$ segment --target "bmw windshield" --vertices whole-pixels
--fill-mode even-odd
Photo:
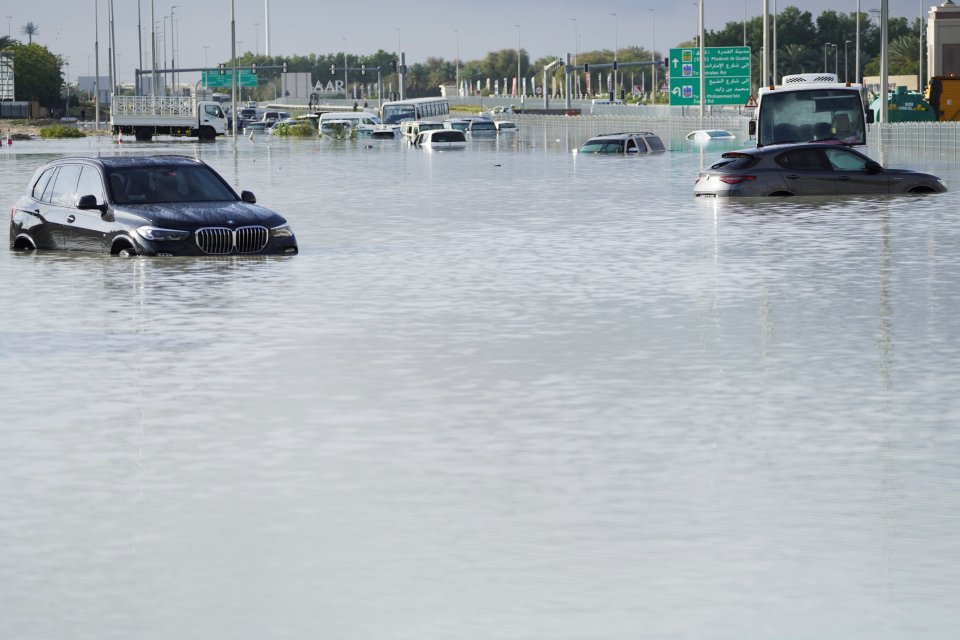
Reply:
[[[107,180],[112,202],[119,204],[151,204],[181,202],[206,202],[237,201],[236,194],[213,172],[204,166],[149,166],[132,168],[113,168],[107,172]]]

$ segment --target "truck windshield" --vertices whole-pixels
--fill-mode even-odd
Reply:
[[[856,89],[834,88],[830,89],[808,89],[793,91],[771,92],[763,95],[758,114],[759,125],[758,146],[781,143],[804,142],[818,140],[835,139],[851,145],[866,145],[864,114],[860,92]]]

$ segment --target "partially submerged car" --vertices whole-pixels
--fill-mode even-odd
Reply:
[[[662,152],[666,150],[662,141],[655,133],[641,131],[639,132],[626,132],[603,134],[591,138],[584,143],[579,150],[579,154],[619,154],[634,155],[655,152]]]
[[[773,145],[723,153],[721,160],[699,174],[694,190],[695,197],[743,197],[872,194],[923,194],[944,192],[947,188],[941,179],[932,175],[909,170],[885,168],[867,156],[837,142]]]
[[[732,140],[736,138],[735,135],[728,131],[720,129],[708,129],[706,130],[696,130],[689,133],[685,137],[687,140],[699,142],[708,142],[716,140]]]
[[[463,131],[456,129],[436,129],[423,131],[417,135],[412,144],[417,147],[432,149],[463,149],[466,145],[466,136]]]
[[[249,190],[237,194],[217,172],[201,160],[180,156],[61,158],[39,168],[11,210],[10,249],[23,251],[53,249],[96,252],[119,256],[182,256],[298,254],[297,240],[288,223],[280,214],[256,204],[256,197]]]

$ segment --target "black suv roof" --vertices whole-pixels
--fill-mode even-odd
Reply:
[[[189,165],[204,164],[201,160],[187,156],[170,154],[170,155],[132,156],[107,156],[89,157],[83,156],[59,158],[48,163],[49,164],[79,161],[92,164],[106,168],[138,166],[177,165]]]

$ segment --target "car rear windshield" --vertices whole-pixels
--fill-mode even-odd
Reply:
[[[616,140],[610,140],[594,139],[585,143],[581,149],[581,153],[589,154],[606,153],[610,153],[614,154],[623,152],[623,141],[618,139]]]
[[[108,171],[107,181],[111,194],[111,200],[118,204],[149,204],[182,202],[237,201],[236,195],[215,172],[204,166],[151,166],[115,168]]]
[[[741,170],[750,168],[759,162],[760,158],[751,154],[741,153],[739,154],[724,154],[719,162],[711,166],[711,169],[718,169]]]

